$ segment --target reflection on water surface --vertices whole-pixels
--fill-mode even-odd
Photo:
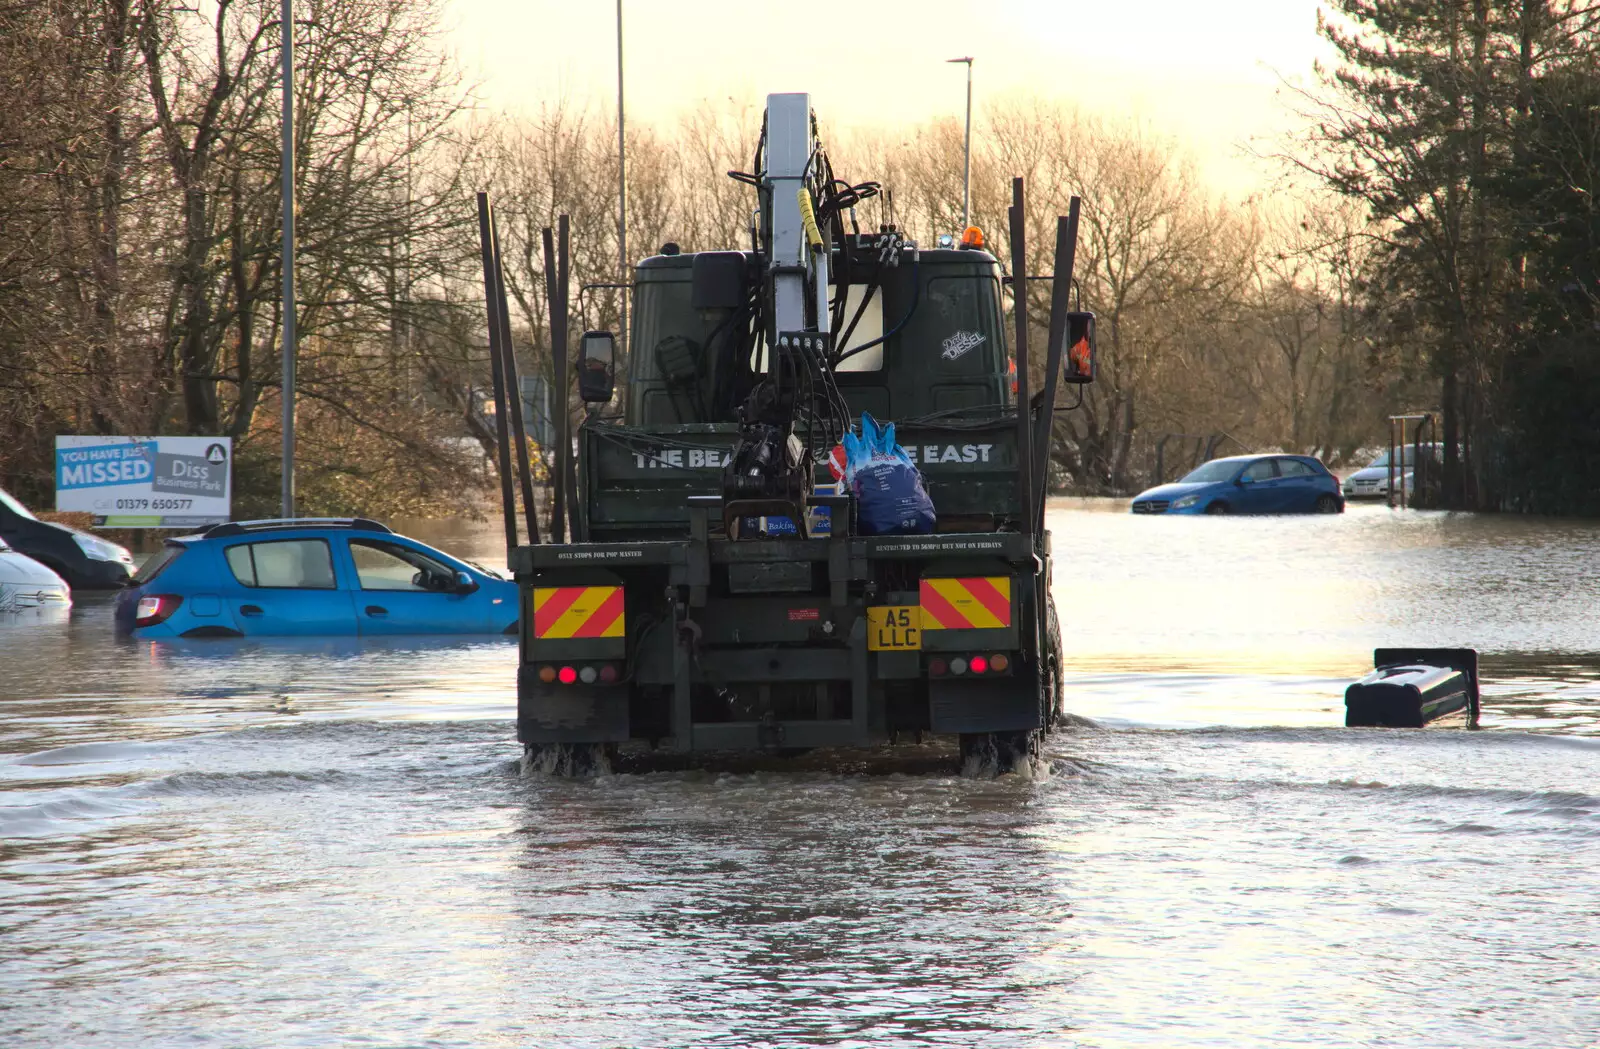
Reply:
[[[1600,606],[1587,568],[1600,552],[1600,529],[1580,523],[1356,510],[1335,519],[1135,519],[1112,504],[1062,503],[1051,512],[1074,711],[1095,720],[1053,739],[1050,775],[985,782],[955,779],[935,746],[895,756],[635,771],[580,783],[523,777],[510,738],[514,645],[505,641],[116,644],[105,600],[86,596],[70,616],[0,626],[0,1045],[868,1046],[1589,1046],[1600,1027],[1600,979],[1593,965],[1600,840]],[[1485,651],[1485,730],[1343,730],[1341,687],[1367,667],[1373,645],[1468,644]],[[413,533],[498,567],[493,526],[453,522]]]

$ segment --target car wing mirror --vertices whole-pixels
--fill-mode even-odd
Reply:
[[[1095,377],[1095,314],[1085,311],[1072,311],[1067,314],[1062,381],[1069,384],[1085,384],[1093,382]]]
[[[611,401],[614,391],[615,335],[608,331],[588,331],[583,334],[580,341],[578,384],[580,399],[587,404],[603,404]]]
[[[479,589],[479,585],[470,573],[463,570],[457,572],[455,576],[455,588],[458,593],[463,594],[471,593]]]

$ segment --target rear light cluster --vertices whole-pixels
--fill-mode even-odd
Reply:
[[[1010,657],[1004,653],[979,654],[932,657],[928,662],[929,675],[935,677],[999,674],[1007,672],[1010,665]]]
[[[152,595],[140,597],[135,614],[135,627],[145,627],[159,624],[171,616],[182,603],[182,597],[175,595]]]
[[[544,683],[559,683],[565,685],[581,684],[590,685],[598,684],[607,685],[615,683],[621,677],[617,664],[543,664],[538,669],[539,680]]]

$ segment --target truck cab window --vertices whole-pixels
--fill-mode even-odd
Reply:
[[[847,342],[836,347],[843,358],[837,370],[844,373],[880,371],[884,364],[883,342],[857,353],[850,353],[853,349],[878,340],[883,335],[883,293],[875,290],[870,300],[866,300],[865,307]],[[868,289],[866,285],[848,284],[841,331],[837,334],[842,336],[861,307]]]

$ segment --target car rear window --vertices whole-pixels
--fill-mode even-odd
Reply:
[[[140,567],[132,578],[131,585],[141,585],[152,580],[180,557],[187,549],[181,544],[169,543],[148,558]]]
[[[247,587],[258,588],[294,588],[335,589],[335,582],[329,546],[325,539],[297,539],[238,544],[228,547],[224,553],[230,569],[238,582]]]

